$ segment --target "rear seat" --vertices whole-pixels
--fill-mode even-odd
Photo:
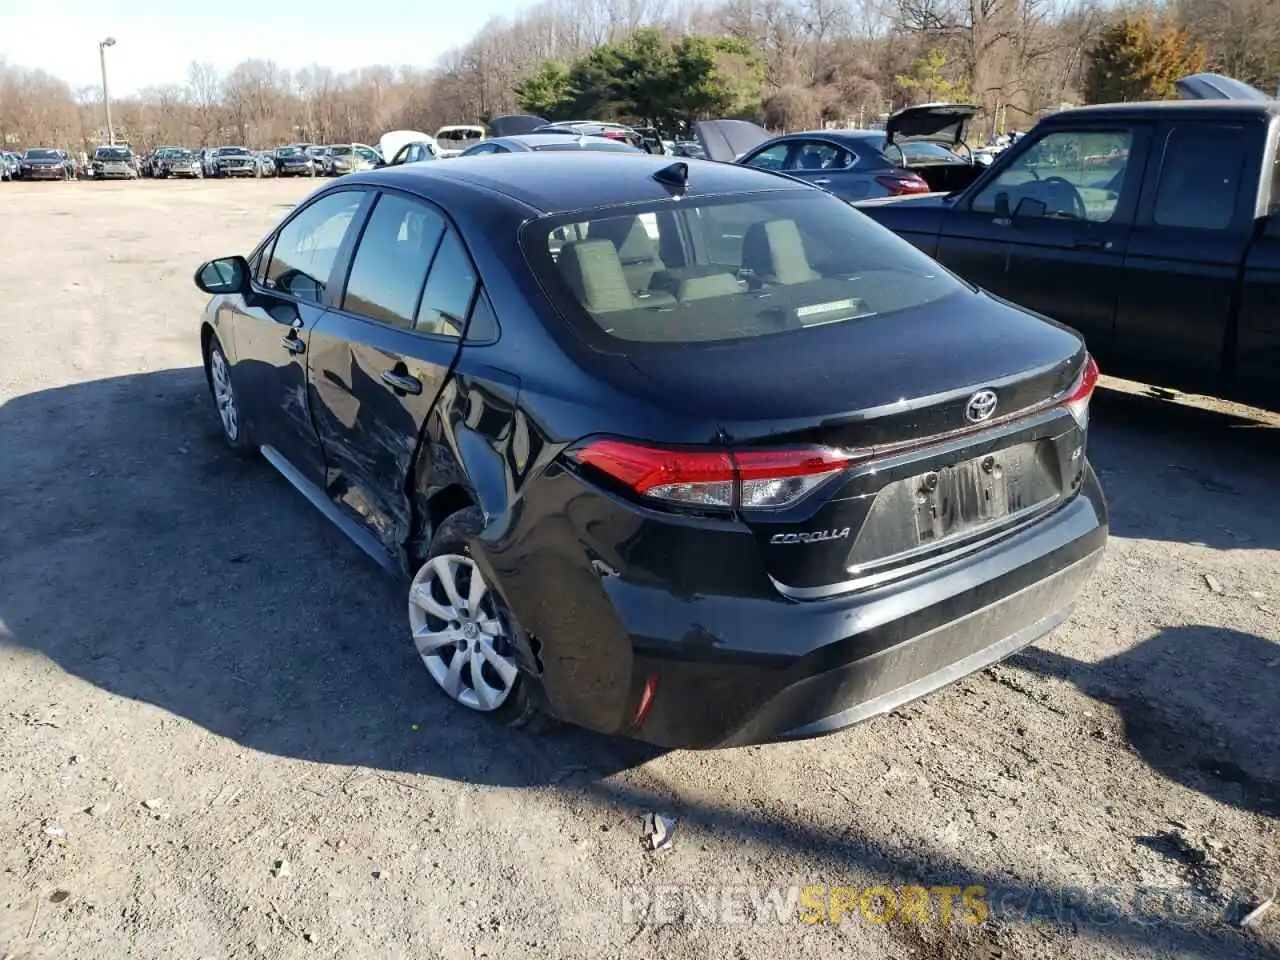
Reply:
[[[590,313],[603,313],[652,307],[674,302],[675,298],[668,293],[658,292],[637,295],[631,287],[616,249],[611,241],[602,239],[587,239],[567,243],[560,250],[558,263],[567,283]]]
[[[752,223],[745,233],[743,243],[742,267],[752,271],[756,277],[768,283],[787,285],[819,280],[821,276],[810,267],[796,222],[790,218]]]

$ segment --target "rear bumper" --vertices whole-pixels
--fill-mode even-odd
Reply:
[[[571,562],[560,537],[518,557],[488,547],[475,553],[536,643],[534,670],[545,709],[565,720],[597,730],[676,748],[714,748],[820,736],[880,715],[998,661],[1037,640],[1061,622],[1100,559],[1108,536],[1105,500],[1090,468],[1078,496],[1038,522],[925,572],[870,589],[819,600],[799,601],[753,587],[743,593],[671,591],[665,583],[594,565],[575,537],[581,562]],[[641,711],[647,684],[653,691],[649,708]],[[669,563],[678,563],[679,543],[672,543]]]

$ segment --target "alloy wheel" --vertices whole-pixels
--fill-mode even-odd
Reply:
[[[237,405],[226,359],[221,350],[215,347],[210,354],[210,377],[218,413],[227,439],[234,444],[239,439],[240,429]]]
[[[427,670],[450,698],[471,709],[482,712],[495,711],[508,700],[519,674],[512,652],[509,630],[481,573],[469,557],[458,554],[442,554],[429,559],[415,577],[409,591],[409,618],[415,646]]]

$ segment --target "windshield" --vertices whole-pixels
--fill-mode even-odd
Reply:
[[[38,159],[42,160],[55,159],[60,159],[58,154],[54,149],[36,148],[32,148],[26,150],[24,155],[26,159]]]
[[[302,152],[300,148],[291,146],[289,147],[281,147],[276,152],[277,156],[282,157],[288,157],[299,156]]]
[[[911,245],[830,195],[806,191],[781,190],[747,197],[673,200],[632,207],[542,218],[528,223],[520,236],[529,262],[567,318],[589,338],[656,343],[733,341],[894,314],[930,303],[966,289],[963,284]]]
[[[218,155],[223,156],[241,156],[250,154],[247,148],[239,147],[224,147],[219,149]]]
[[[352,148],[349,146],[337,146],[329,148],[329,154],[335,156],[348,156],[352,154]]]
[[[186,149],[175,149],[169,152],[169,156],[174,159],[191,159],[193,156],[193,151]]]
[[[95,152],[95,159],[125,160],[130,158],[131,154],[129,148],[115,147],[100,147]]]
[[[582,141],[573,140],[560,142],[553,142],[536,145],[532,148],[537,151],[564,150],[583,150],[605,152],[617,152],[632,153],[643,152],[622,141],[617,141],[604,138],[590,138]]]

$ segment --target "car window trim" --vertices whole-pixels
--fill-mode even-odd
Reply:
[[[267,260],[268,269],[279,235],[291,222],[316,203],[336,193],[359,192],[365,194],[352,217],[352,225],[358,224],[361,231],[370,211],[370,196],[374,191],[367,186],[358,184],[342,184],[328,189],[295,208],[268,236],[250,256],[256,256],[269,245],[271,251]],[[343,260],[344,252],[349,256],[353,232],[349,227],[339,247],[325,285],[325,293],[319,301],[304,299],[263,284],[255,274],[251,280],[251,288],[257,294],[274,297],[294,303],[326,309],[332,309],[330,302],[335,275]]]
[[[430,200],[419,195],[392,187],[366,188],[371,193],[376,195],[376,199],[368,205],[357,236],[351,243],[341,275],[341,289],[333,304],[326,306],[335,313],[383,328],[413,334],[435,342],[466,343],[472,314],[479,292],[485,287],[476,261],[462,233],[444,208]],[[396,326],[346,310],[342,307],[351,270],[358,247],[357,239],[362,239],[378,199],[388,194],[436,211],[445,223],[445,228],[437,242],[416,300],[412,326],[405,328]],[[416,328],[417,317],[428,281],[446,234],[451,228],[455,233],[463,250],[470,261],[476,276],[476,283],[468,303],[467,315],[462,318],[462,328],[457,336],[429,332]],[[332,283],[326,289],[326,295],[337,287]],[[500,335],[500,328],[495,315],[495,325]],[[498,335],[486,342],[496,342]]]
[[[1147,169],[1149,165],[1151,139],[1155,125],[1149,122],[1113,122],[1097,124],[1071,124],[1051,125],[1037,134],[1029,134],[1019,141],[1017,152],[1007,149],[1003,154],[1010,154],[1003,164],[994,164],[958,200],[955,208],[974,216],[985,217],[994,216],[990,211],[974,211],[972,203],[1024,154],[1048,137],[1061,134],[1130,134],[1130,156],[1125,171],[1125,178],[1112,216],[1107,221],[1082,221],[1098,227],[1111,226],[1133,226],[1137,221],[1138,212],[1147,192]],[[1051,218],[1037,218],[1046,222],[1077,225],[1080,221]]]

